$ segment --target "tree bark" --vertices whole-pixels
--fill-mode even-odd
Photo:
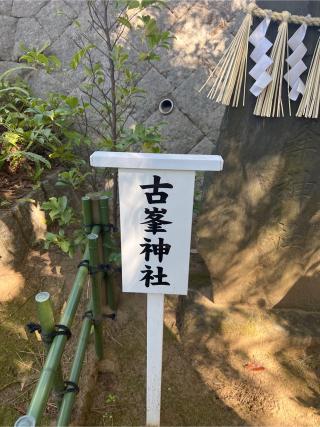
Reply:
[[[249,92],[248,88],[253,81],[248,78],[246,107],[227,108],[223,121],[216,152],[224,157],[225,165],[222,174],[206,175],[207,186],[204,207],[199,219],[197,232],[199,249],[207,264],[214,284],[214,301],[221,303],[250,303],[268,307],[296,307],[304,309],[320,309],[320,303],[320,145],[320,119],[295,118],[295,112],[301,98],[292,103],[292,116],[288,117],[288,108],[285,118],[261,118],[253,115],[255,99]],[[304,15],[320,16],[320,2],[304,1],[260,1],[259,6],[279,11],[288,10],[292,13]],[[308,51],[304,62],[309,66],[319,33],[317,28],[309,27],[305,41]],[[275,39],[277,24],[273,24],[267,36],[271,41]],[[299,26],[289,24],[289,37]],[[284,105],[287,104],[286,92],[287,88],[284,83]],[[302,77],[305,83],[307,71]],[[249,62],[248,69],[253,66]]]

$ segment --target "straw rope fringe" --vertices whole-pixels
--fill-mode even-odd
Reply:
[[[212,86],[207,96],[208,98],[221,103],[224,105],[230,105],[232,100],[232,106],[238,107],[241,91],[243,92],[243,106],[245,101],[245,90],[247,65],[248,43],[250,30],[252,23],[252,17],[251,13],[247,13],[236,35],[224,53],[214,70],[210,73],[209,77],[200,90],[199,93],[208,85],[212,83]]]
[[[283,76],[284,60],[286,55],[286,51],[288,36],[288,21],[287,19],[279,24],[277,36],[270,55],[273,62],[267,71],[271,74],[272,81],[262,93],[258,97],[254,111],[254,114],[265,117],[278,117],[284,115],[282,99],[282,88]],[[283,19],[288,18],[288,15],[284,15]],[[290,14],[287,12],[283,12],[283,14]]]
[[[305,91],[300,103],[296,116],[298,117],[315,118],[319,118],[320,92],[320,39],[319,37],[308,74]]]
[[[289,58],[288,35],[288,23],[312,26],[320,26],[320,17],[292,15],[288,11],[280,12],[259,8],[255,3],[250,3],[246,8],[247,13],[237,33],[206,81],[199,91],[200,92],[208,86],[210,87],[207,97],[226,106],[231,105],[237,108],[242,94],[242,104],[245,105],[245,97],[248,48],[250,32],[253,21],[253,15],[261,18],[265,18],[280,22],[277,35],[270,56],[272,63],[267,69],[260,67],[256,72],[261,88],[265,87],[259,95],[254,108],[254,114],[263,117],[277,117],[284,116],[284,110],[282,97],[284,77],[289,75],[290,68],[287,61],[287,74],[284,76],[285,57]],[[320,101],[320,39],[319,37],[308,74],[305,90],[296,115],[300,117],[315,118],[319,117]],[[261,85],[261,76],[258,72],[271,76],[271,83]],[[291,115],[290,92],[290,79],[287,78],[288,103],[289,115]],[[262,43],[255,46],[261,54],[265,53]],[[290,56],[297,60],[298,48]],[[305,68],[301,72],[301,63],[298,78]],[[300,86],[304,87],[302,79]]]

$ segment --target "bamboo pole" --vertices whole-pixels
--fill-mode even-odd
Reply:
[[[91,202],[90,198],[91,197],[85,196],[81,198],[82,202],[82,207],[83,221],[84,225],[85,233],[88,234],[91,232],[93,220],[92,217],[92,213]]]
[[[91,223],[96,224],[101,224],[100,209],[100,192],[94,192],[87,195],[90,199],[92,216],[92,220]],[[103,275],[102,271],[99,274],[100,278],[101,290],[101,299],[102,305],[107,305],[107,284],[103,279],[102,281]],[[102,264],[104,259],[103,248],[103,243],[102,234],[99,234],[98,244],[98,259],[100,264]]]
[[[42,415],[53,385],[53,381],[63,353],[66,342],[66,336],[60,335],[55,338],[51,346],[31,401],[29,406],[27,415],[34,418],[37,424]],[[59,323],[69,327],[70,327],[74,318],[83,290],[84,284],[88,274],[88,269],[84,266],[80,266],[77,273],[76,277],[63,314]],[[84,254],[83,260],[87,260],[89,255],[89,244],[87,244]],[[95,226],[92,230],[93,233],[100,233],[100,226]]]
[[[97,357],[99,360],[103,358],[103,339],[102,330],[101,295],[101,274],[96,271],[99,263],[98,252],[98,234],[92,233],[87,236],[88,237],[89,255],[89,262],[90,266],[93,270],[91,277],[92,303],[92,309],[94,322],[95,340],[95,348]]]
[[[40,323],[42,340],[46,349],[46,354],[48,355],[53,339],[50,335],[55,331],[55,323],[53,305],[49,292],[39,292],[35,298],[37,309],[38,318]],[[60,363],[59,363],[55,377],[53,381],[53,391],[57,401],[59,407],[62,400],[62,393],[64,389],[64,384],[62,372]]]
[[[100,196],[99,205],[100,203],[100,221],[102,228],[102,237],[103,259],[103,263],[108,265],[109,261],[109,256],[111,244],[111,235],[110,231],[107,231],[105,226],[107,226],[109,222],[109,215],[108,204],[109,196]],[[107,293],[107,300],[109,307],[113,310],[115,310],[114,287],[114,282],[112,273],[105,272],[103,277],[105,281],[106,285]]]
[[[78,384],[88,342],[92,325],[92,319],[85,317],[83,321],[73,362],[69,378],[69,381],[73,382]],[[59,413],[57,423],[57,427],[65,427],[69,425],[71,417],[71,413],[74,403],[76,395],[74,392],[69,392],[64,395],[61,407]],[[88,308],[91,309],[92,305],[90,301]]]

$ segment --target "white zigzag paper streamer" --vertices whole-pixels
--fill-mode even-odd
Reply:
[[[262,91],[269,85],[272,80],[270,74],[266,71],[272,63],[272,59],[268,56],[266,54],[272,46],[272,44],[265,36],[270,23],[270,18],[266,17],[256,28],[252,33],[249,38],[250,43],[255,47],[250,56],[251,59],[256,63],[254,67],[250,70],[249,74],[255,79],[255,83],[251,86],[250,91],[255,97],[259,96]]]
[[[303,95],[305,90],[305,86],[300,76],[307,68],[302,59],[306,53],[307,49],[303,42],[307,29],[307,25],[303,23],[291,37],[288,41],[289,46],[293,52],[288,57],[286,60],[289,65],[290,69],[284,76],[284,78],[287,82],[290,88],[289,98],[294,101],[298,99],[299,93]]]

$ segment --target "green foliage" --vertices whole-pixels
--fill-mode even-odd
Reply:
[[[139,123],[129,129],[127,122],[134,109],[135,99],[146,94],[138,85],[140,74],[133,71],[132,54],[125,30],[137,32],[140,36],[143,48],[137,58],[138,62],[159,60],[160,49],[168,49],[171,36],[169,32],[159,30],[156,19],[148,15],[145,9],[151,7],[160,7],[165,3],[160,0],[119,0],[100,4],[94,1],[88,1],[92,30],[96,33],[92,40],[87,32],[81,33],[81,28],[79,23],[78,51],[71,58],[70,69],[84,72],[85,82],[80,88],[82,92],[81,101],[77,97],[58,94],[51,94],[45,99],[33,97],[27,85],[21,81],[9,82],[10,71],[0,75],[0,142],[1,146],[0,167],[9,167],[12,173],[24,165],[31,166],[35,182],[39,180],[45,169],[57,164],[65,168],[59,175],[56,185],[79,189],[87,186],[89,179],[93,191],[97,191],[96,185],[98,173],[87,169],[81,155],[90,151],[91,141],[87,134],[91,126],[100,137],[95,142],[95,147],[113,151],[142,150],[146,152],[159,152],[161,148],[160,126],[146,126]],[[68,231],[81,223],[76,214],[68,205],[67,196],[52,197],[41,205],[50,220],[50,231],[46,235],[45,247],[56,246],[71,256],[76,248],[83,240],[83,233]],[[43,70],[50,73],[61,68],[61,61],[55,56],[45,54],[47,44],[38,49],[28,49],[23,46],[24,53],[19,60],[27,64],[20,67],[30,70]],[[116,173],[112,171],[106,171],[104,176],[113,179],[113,223],[117,225],[118,195]],[[102,119],[99,127],[93,127],[87,119],[87,114],[89,109]],[[110,261],[118,264],[120,260],[119,248],[112,247]],[[82,128],[82,132],[75,130],[75,122]],[[103,45],[96,46],[97,37]],[[102,20],[100,7],[104,8]]]
[[[116,395],[115,395],[111,393],[107,395],[106,400],[105,400],[107,404],[111,403],[115,403],[117,399]]]
[[[76,249],[84,246],[86,239],[85,235],[81,227],[80,221],[77,217],[74,211],[68,204],[68,200],[66,196],[60,197],[52,197],[47,201],[42,203],[41,207],[47,214],[50,220],[53,230],[46,233],[44,244],[45,249],[49,249],[52,244],[57,247],[62,251],[72,257],[74,254]],[[77,227],[76,229],[70,229],[70,226]]]
[[[80,169],[74,168],[70,169],[70,170],[59,173],[58,178],[56,185],[59,186],[70,186],[75,189],[77,189],[84,183],[86,179],[90,174],[90,172],[85,173],[81,173]]]
[[[39,179],[43,170],[40,165],[41,163],[46,169],[51,167],[52,160],[57,159],[63,162],[77,162],[74,150],[75,146],[89,143],[86,137],[71,129],[75,119],[83,114],[86,104],[80,105],[77,97],[53,94],[46,100],[38,98],[32,96],[26,83],[21,80],[17,80],[12,83],[1,75],[0,80],[0,143],[1,147],[0,158],[0,169],[5,167],[9,173],[15,173],[23,166],[27,166],[30,162],[34,164],[33,169]]]
[[[119,151],[126,151],[132,146],[144,152],[150,152],[157,153],[161,151],[161,145],[162,137],[160,131],[160,125],[156,126],[148,127],[142,124],[138,124],[133,127],[124,131],[122,138],[116,146]]]
[[[111,18],[100,20],[101,11],[94,2],[88,2],[93,29],[98,34],[104,33],[104,37],[100,37],[103,46],[96,46],[87,34],[79,32],[79,45],[80,49],[74,56],[71,62],[73,69],[82,63],[84,72],[87,78],[81,89],[95,112],[102,120],[102,125],[99,131],[100,139],[99,148],[115,151],[125,151],[131,147],[150,152],[160,152],[161,137],[158,126],[146,127],[139,123],[132,129],[128,130],[126,124],[129,114],[134,108],[135,98],[145,95],[143,90],[138,85],[139,73],[132,71],[133,65],[130,55],[130,45],[127,41],[131,30],[139,32],[143,47],[138,57],[137,62],[159,60],[159,48],[169,49],[170,32],[159,30],[156,19],[145,13],[147,7],[162,7],[165,2],[154,0],[119,0],[113,3],[116,8],[116,13],[111,17],[108,4],[104,5],[104,15]],[[105,51],[105,61],[94,59],[102,56]],[[129,35],[123,30],[128,29]],[[134,19],[138,13],[138,20]]]
[[[75,219],[74,214],[72,208],[68,207],[68,200],[66,196],[62,196],[57,198],[52,196],[48,201],[42,203],[41,208],[48,213],[49,217],[52,222],[57,221],[60,226],[69,225],[73,223]]]
[[[156,48],[162,48],[169,49],[169,42],[172,37],[168,31],[162,31],[158,28],[156,20],[148,15],[144,15],[139,17],[141,24],[137,27],[142,30],[143,35],[142,37],[146,40],[147,46],[149,50],[149,55],[153,53]],[[161,59],[159,57],[154,59]]]
[[[48,73],[59,70],[61,67],[61,62],[57,56],[51,55],[47,56],[44,52],[47,48],[49,44],[45,44],[39,49],[32,48],[34,49],[29,50],[24,44],[19,45],[24,53],[20,58],[20,62],[21,61],[31,64],[36,67],[44,69]]]
[[[85,245],[86,237],[82,231],[83,230],[75,230],[71,236],[66,236],[64,229],[59,229],[58,233],[48,232],[46,233],[44,245],[45,249],[49,249],[52,244],[59,248],[63,252],[69,255],[69,257],[73,257],[74,254],[77,248]]]
[[[95,45],[91,44],[89,44],[75,53],[71,60],[70,65],[73,70],[76,70],[82,58],[91,50],[95,48]]]

